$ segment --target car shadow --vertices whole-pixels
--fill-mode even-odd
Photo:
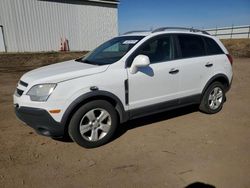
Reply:
[[[114,136],[110,142],[111,142],[117,139],[123,135],[129,130],[131,130],[140,127],[150,125],[150,124],[166,120],[174,118],[180,116],[192,113],[198,111],[198,106],[196,105],[190,105],[192,106],[188,106],[173,110],[163,112],[152,115],[147,116],[140,118],[128,121],[128,122],[122,124],[118,127]],[[71,138],[70,138],[68,134],[66,134],[65,137],[61,138],[53,138],[54,140],[62,142],[69,143],[73,142]]]
[[[192,106],[188,106],[173,110],[163,112],[152,115],[147,116],[129,121],[120,125],[117,130],[115,135],[112,140],[112,141],[115,140],[123,135],[129,130],[140,127],[150,125],[150,124],[166,120],[178,117],[179,116],[180,116],[192,113],[198,111],[198,105],[190,105]]]
[[[217,188],[215,186],[208,184],[207,184],[200,182],[197,182],[190,184],[184,188]]]
[[[67,133],[63,136],[65,137],[52,137],[53,140],[66,143],[70,143],[74,142]]]

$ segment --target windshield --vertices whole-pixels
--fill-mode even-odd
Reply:
[[[131,48],[143,38],[143,36],[125,36],[121,37],[117,37],[110,40],[106,42],[97,48],[86,56],[76,60],[78,61],[90,64],[98,65],[102,65],[111,64],[121,59]]]

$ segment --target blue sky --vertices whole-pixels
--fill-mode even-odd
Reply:
[[[122,33],[126,31],[132,30],[145,29],[155,28],[161,26],[184,26],[200,28],[209,28],[225,26],[238,25],[246,25],[250,24],[250,0],[208,0],[210,1],[202,0],[120,0],[120,3],[118,11],[119,17],[119,32]]]

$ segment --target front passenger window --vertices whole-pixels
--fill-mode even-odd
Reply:
[[[159,38],[150,40],[149,42],[146,42],[146,44],[142,46],[142,48],[135,54],[139,55],[140,54],[148,56],[150,60],[150,63],[155,63],[167,61],[171,60],[172,56],[172,50],[170,36],[166,36]]]

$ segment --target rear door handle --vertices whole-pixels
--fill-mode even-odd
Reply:
[[[208,67],[212,67],[213,65],[213,63],[208,62],[208,64],[207,62],[205,66]]]
[[[180,71],[178,69],[174,68],[173,68],[168,72],[171,74],[176,74]]]

